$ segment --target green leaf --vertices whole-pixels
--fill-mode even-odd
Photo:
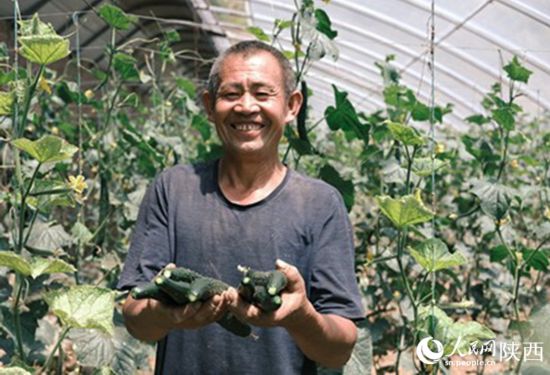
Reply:
[[[119,52],[114,55],[113,60],[113,66],[115,70],[119,74],[121,79],[125,81],[139,81],[140,77],[138,69],[136,67],[137,61],[133,56],[121,52]]]
[[[0,375],[32,375],[32,373],[20,367],[8,367],[6,368],[1,368],[0,371]]]
[[[492,117],[494,121],[498,124],[504,129],[509,131],[514,129],[515,119],[512,110],[509,106],[505,106],[492,111]]]
[[[76,272],[76,268],[62,260],[58,259],[53,259],[35,258],[32,263],[31,268],[31,277],[35,278],[39,276],[44,274],[65,273],[69,273]]]
[[[65,231],[61,225],[52,223],[53,222],[48,223],[38,220],[37,220],[26,244],[26,247],[35,250],[52,253],[58,249],[68,245],[72,242],[70,235]]]
[[[425,144],[425,140],[421,137],[417,130],[411,127],[404,124],[388,121],[387,125],[394,139],[398,141],[407,146],[421,146]]]
[[[482,211],[496,220],[504,218],[508,210],[510,203],[510,198],[507,189],[502,185],[485,181],[481,181],[476,184],[472,190],[472,193],[476,195],[480,199]]]
[[[28,153],[36,160],[42,164],[56,162],[72,158],[73,154],[78,150],[78,148],[67,143],[62,139],[58,137],[50,135],[46,135],[35,141],[32,141],[26,138],[20,138],[12,141],[12,144],[19,149]]]
[[[358,116],[355,108],[351,102],[347,98],[348,93],[344,91],[339,91],[335,85],[332,85],[335,97],[336,107],[332,106],[327,107],[324,114],[327,123],[330,129],[334,131],[340,129],[344,130],[347,134],[354,133],[357,138],[361,139],[366,143],[368,143],[368,134],[369,130],[368,126],[361,123]]]
[[[474,321],[462,322],[454,322],[444,311],[437,307],[433,307],[433,316],[431,306],[420,306],[418,310],[419,330],[424,336],[431,335],[432,327],[434,332],[433,337],[443,343],[445,356],[456,350],[457,355],[459,352],[466,354],[473,343],[478,343],[477,347],[482,343],[495,338],[495,334],[488,328]]]
[[[538,271],[547,271],[550,263],[549,256],[549,250],[541,249],[535,253],[535,249],[522,249],[523,259],[527,261],[528,260],[527,264],[531,267]]]
[[[528,83],[529,77],[533,72],[521,65],[516,55],[511,62],[502,68],[506,71],[509,78],[514,81],[518,81]]]
[[[410,225],[413,225],[425,222],[431,220],[434,214],[426,207],[422,201],[419,193],[415,196],[409,195],[396,199],[394,199],[388,196],[378,196],[375,198],[378,205],[384,215],[389,218],[398,229],[402,229]]]
[[[447,163],[443,161],[438,159],[434,159],[432,164],[432,159],[428,157],[423,158],[415,158],[412,167],[412,171],[417,175],[421,177],[426,177],[432,175],[432,170],[436,172],[438,171],[447,165]]]
[[[95,328],[109,334],[113,334],[113,321],[114,301],[115,293],[107,289],[86,285],[74,286],[67,290],[58,290],[48,293],[45,297],[46,301],[55,315],[62,321],[65,326],[75,328]]]
[[[13,252],[9,251],[0,251],[0,266],[6,267],[10,269],[18,272],[28,277],[31,273],[31,265],[26,259],[19,255]]]
[[[315,9],[314,15],[316,19],[316,29],[325,35],[330,39],[334,39],[337,35],[337,31],[333,30],[332,28],[330,19],[326,12],[321,9]]]
[[[181,77],[176,77],[176,83],[177,87],[185,92],[190,98],[194,98],[196,95],[196,89],[194,83],[189,80],[185,78]]]
[[[199,114],[195,115],[194,115],[192,119],[191,126],[195,129],[200,133],[203,140],[204,141],[209,140],[211,137],[211,132],[212,126],[209,122],[207,118]]]
[[[0,116],[9,115],[12,113],[14,98],[13,92],[6,92],[0,91]]]
[[[424,104],[420,102],[416,102],[411,113],[413,120],[418,121],[427,121],[430,119],[431,115],[430,107],[429,107]]]
[[[137,17],[127,15],[123,10],[115,6],[108,4],[103,4],[99,10],[99,14],[102,19],[110,26],[118,30],[127,30],[131,25],[137,21]]]
[[[465,121],[467,121],[467,122],[479,125],[483,125],[490,122],[490,118],[479,114],[475,115],[473,115],[466,118]]]
[[[508,251],[506,246],[501,244],[494,247],[490,249],[490,261],[493,262],[499,262],[507,258],[510,254],[510,252]]]
[[[270,42],[270,37],[259,27],[255,26],[251,26],[246,29],[248,32],[255,36],[258,40],[266,42]]]
[[[274,21],[275,27],[276,27],[282,30],[289,28],[292,26],[292,21],[290,20],[285,20],[277,19]]]
[[[343,179],[335,168],[328,164],[325,164],[321,169],[319,173],[319,178],[333,186],[340,192],[343,198],[345,204],[348,211],[350,211],[353,206],[354,202],[354,186],[352,181]]]
[[[89,243],[92,239],[94,236],[87,227],[83,224],[77,221],[72,228],[71,231],[72,236],[76,239],[79,244],[85,245]]]
[[[20,30],[18,40],[20,44],[19,53],[29,61],[43,65],[48,65],[65,57],[70,53],[69,46],[69,40],[62,37],[57,34],[51,24],[42,22],[39,18],[37,13],[29,20],[24,20],[18,21],[20,25]]]
[[[429,272],[433,272],[455,266],[465,264],[467,261],[463,254],[457,252],[452,254],[448,250],[446,244],[440,240],[435,238],[431,238],[426,240],[415,248],[410,247],[408,248],[412,256],[423,268]]]

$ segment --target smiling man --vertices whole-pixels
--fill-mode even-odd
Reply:
[[[240,278],[237,266],[242,265],[261,270],[270,270],[276,267],[286,274],[289,282],[282,295],[282,306],[274,312],[266,313],[243,301],[234,288],[201,304],[192,304],[177,308],[164,305],[156,300],[135,300],[129,297],[123,309],[126,324],[131,334],[142,340],[158,341],[156,374],[316,374],[316,363],[329,367],[340,367],[348,360],[357,336],[354,321],[364,317],[355,277],[352,231],[342,199],[335,189],[321,181],[304,176],[288,168],[279,159],[278,145],[286,125],[295,119],[302,102],[301,93],[294,89],[294,76],[290,64],[279,51],[261,42],[247,41],[231,47],[214,63],[209,79],[208,89],[203,95],[204,105],[223,144],[224,153],[220,160],[203,164],[174,167],[160,174],[149,189],[142,203],[131,246],[118,288],[127,289],[149,281],[168,263],[184,266],[237,286]],[[213,324],[228,310],[244,321],[254,325],[254,339],[237,337]]]

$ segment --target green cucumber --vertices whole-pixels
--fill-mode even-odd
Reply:
[[[158,276],[154,279],[155,284],[164,292],[170,296],[178,305],[184,305],[189,302],[188,295],[190,288],[190,284],[186,282],[180,281],[175,281],[162,275]]]
[[[174,305],[175,301],[166,293],[161,290],[156,284],[152,283],[148,283],[141,286],[136,287],[131,290],[131,296],[137,300],[150,298],[158,301],[167,305]]]
[[[182,281],[190,283],[195,280],[203,277],[202,275],[196,272],[184,267],[178,267],[176,268],[167,268],[163,270],[162,275],[166,277],[175,281]]]
[[[287,279],[284,273],[277,270],[270,273],[266,286],[267,291],[272,297],[278,294],[286,287],[287,283]]]
[[[221,319],[216,322],[225,329],[232,333],[241,337],[246,337],[250,335],[252,331],[251,327],[247,323],[242,322],[238,319],[231,313],[226,313]]]
[[[193,281],[190,286],[187,296],[190,302],[200,301],[204,301],[212,297],[217,294],[221,294],[221,293],[229,288],[230,286],[221,281],[213,278],[206,277],[202,277]]]
[[[256,286],[253,297],[254,304],[264,311],[267,312],[271,312],[276,310],[282,305],[282,300],[280,296],[276,295],[277,296],[272,296],[269,294],[264,286]]]

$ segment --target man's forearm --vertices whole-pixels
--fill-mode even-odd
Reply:
[[[350,356],[357,339],[357,330],[355,324],[348,319],[332,314],[322,314],[316,311],[310,303],[307,308],[304,315],[289,322],[285,326],[297,345],[308,358],[328,368],[335,368],[342,367],[348,360]]]
[[[123,313],[126,327],[129,333],[137,339],[145,341],[158,341],[168,334],[169,329],[158,322],[157,314],[155,313],[150,304],[155,302],[147,299],[141,300],[136,300],[129,296],[123,307]]]

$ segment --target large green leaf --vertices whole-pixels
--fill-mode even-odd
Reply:
[[[343,179],[335,168],[328,164],[326,164],[320,169],[319,177],[323,180],[336,188],[342,195],[345,204],[348,211],[350,211],[354,203],[354,185],[352,181]]]
[[[421,136],[416,129],[413,128],[404,124],[389,121],[387,125],[391,133],[393,138],[398,141],[405,145],[410,146],[421,146],[425,144],[425,140]]]
[[[510,63],[503,67],[507,74],[510,79],[514,81],[518,81],[522,82],[527,83],[530,76],[533,72],[521,65],[516,55]]]
[[[14,97],[13,92],[6,92],[0,91],[0,116],[9,115],[12,113],[12,109],[14,100]]]
[[[43,65],[48,65],[65,57],[70,53],[69,46],[69,40],[62,37],[57,34],[51,24],[42,22],[36,13],[30,20],[24,20],[18,21],[20,24],[20,34],[18,40],[20,44],[19,53],[29,61]]]
[[[115,374],[134,374],[138,368],[147,369],[148,365],[145,360],[153,354],[150,346],[137,340],[129,335],[125,329],[121,327],[115,327],[114,335],[108,335],[101,331],[96,329],[74,329],[70,331],[69,337],[73,343],[76,354],[80,364],[84,366],[97,368],[104,367],[109,367],[113,369]]]
[[[58,137],[50,135],[46,135],[35,141],[32,141],[26,138],[19,138],[12,141],[13,145],[21,150],[26,152],[39,162],[43,164],[48,163],[57,162],[71,158],[78,148],[67,143],[62,139]]]
[[[35,278],[43,274],[47,274],[71,272],[75,272],[76,270],[73,266],[59,259],[50,259],[35,257],[28,260],[17,254],[7,251],[0,251],[0,266],[6,267],[10,269],[18,272],[23,275]]]
[[[105,4],[100,7],[99,12],[99,16],[110,26],[116,29],[121,30],[127,30],[131,25],[137,21],[137,17],[128,15],[121,9],[113,5]]]
[[[94,236],[93,235],[89,229],[83,224],[82,223],[77,221],[73,226],[71,229],[71,233],[76,241],[84,245],[90,242]]]
[[[18,272],[26,276],[31,275],[31,267],[28,261],[20,255],[10,251],[0,251],[0,266],[6,267],[10,269]]]
[[[460,353],[467,354],[471,344],[477,343],[478,349],[480,344],[495,338],[495,334],[488,328],[474,321],[464,322],[454,322],[444,311],[437,307],[433,307],[433,316],[431,306],[420,306],[418,311],[419,329],[422,334],[426,336],[428,335],[432,336],[443,344],[444,348],[444,354],[448,355],[455,351],[455,355]]]
[[[376,201],[383,214],[388,217],[397,228],[402,229],[408,226],[425,222],[431,220],[434,214],[426,207],[422,201],[419,193],[415,196],[409,195],[396,199],[386,196],[377,196]]]
[[[412,171],[417,175],[421,177],[426,177],[431,175],[433,170],[434,172],[438,171],[447,165],[447,163],[443,161],[438,159],[434,159],[432,163],[432,158],[427,157],[423,158],[415,158],[412,167]]]
[[[48,223],[37,220],[26,244],[26,247],[35,250],[51,253],[58,249],[71,244],[72,240],[70,235],[65,231],[63,227],[59,224]]]
[[[496,220],[502,219],[506,214],[511,200],[509,196],[508,189],[502,185],[496,183],[492,183],[488,181],[481,181],[474,185],[472,192],[474,194],[481,200],[481,208],[484,213],[492,217]]]
[[[34,278],[44,274],[63,273],[76,272],[76,268],[62,260],[58,259],[35,258],[32,264],[31,276]]]
[[[48,293],[45,298],[53,313],[62,321],[65,326],[75,328],[95,328],[109,334],[113,334],[113,314],[115,293],[110,290],[89,285],[81,285],[79,286],[74,286],[67,290],[58,290]]]
[[[460,253],[450,253],[445,243],[438,239],[434,238],[431,238],[426,240],[416,247],[415,248],[409,247],[409,251],[411,255],[423,268],[429,272],[434,272],[438,270],[464,264],[467,262],[466,258]]]

